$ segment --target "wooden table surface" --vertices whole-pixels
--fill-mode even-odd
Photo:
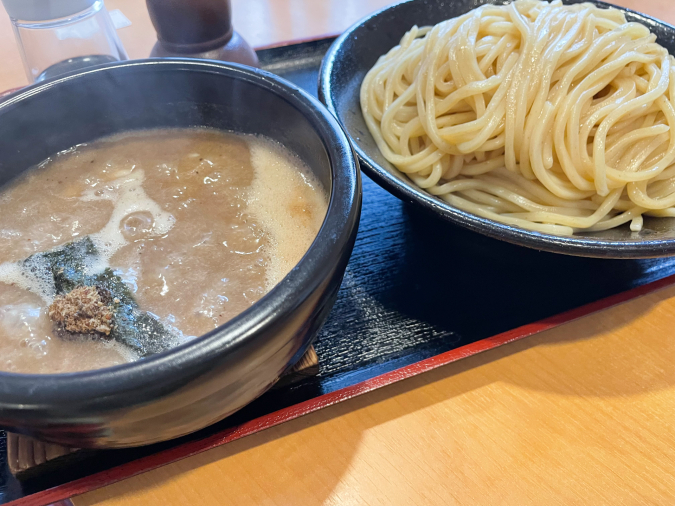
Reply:
[[[606,505],[675,504],[675,286],[661,291],[552,330],[402,382],[122,482],[72,499],[75,505],[137,506],[284,505],[474,505]],[[384,5],[388,0],[233,0],[235,26],[254,46],[341,31],[365,14]],[[145,57],[156,40],[142,0],[107,0],[108,9],[120,9],[133,23],[118,32],[131,58]],[[26,83],[7,17],[0,13],[0,90]],[[614,0],[618,3],[675,24],[675,0]]]

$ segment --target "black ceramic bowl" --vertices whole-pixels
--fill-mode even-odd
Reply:
[[[300,358],[324,322],[334,302],[355,238],[360,213],[361,187],[358,168],[350,143],[334,118],[317,101],[293,85],[269,73],[237,65],[197,60],[138,60],[107,65],[24,89],[0,102],[0,185],[58,151],[117,132],[160,127],[206,127],[267,135],[283,144],[303,159],[330,193],[328,213],[317,237],[298,265],[258,303],[216,330],[172,350],[135,363],[95,371],[57,375],[28,375],[0,373],[0,427],[49,441],[77,447],[121,447],[147,444],[183,435],[220,420],[259,396]]]
[[[427,26],[461,15],[482,4],[507,4],[509,0],[409,0],[374,13],[353,26],[335,41],[324,59],[319,78],[319,93],[321,99],[338,119],[350,136],[361,162],[362,169],[381,186],[403,200],[453,223],[494,238],[529,247],[552,252],[583,256],[611,258],[632,258],[665,256],[675,254],[675,218],[645,218],[643,230],[638,234],[632,234],[627,225],[607,231],[564,237],[534,232],[486,219],[458,209],[420,189],[391,165],[381,154],[362,117],[359,99],[360,85],[368,70],[376,63],[377,59],[399,43],[401,38],[413,25]],[[616,7],[624,12],[628,20],[642,23],[657,35],[659,43],[675,55],[675,28],[662,22],[623,8]],[[603,2],[591,1],[597,6],[606,8],[611,6]],[[564,3],[581,3],[576,0],[571,0]]]

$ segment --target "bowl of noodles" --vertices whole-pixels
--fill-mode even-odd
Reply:
[[[613,258],[657,257],[675,254],[675,58],[675,27],[644,15],[601,2],[460,0],[451,2],[411,0],[381,10],[357,23],[336,40],[323,61],[319,82],[320,97],[350,135],[364,172],[397,197],[455,224],[503,241],[547,251],[582,256]]]

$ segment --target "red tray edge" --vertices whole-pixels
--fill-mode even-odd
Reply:
[[[42,506],[70,498],[180,460],[324,408],[442,366],[561,325],[610,307],[645,295],[675,284],[675,274],[667,277],[559,314],[452,350],[359,383],[280,410],[213,435],[202,440],[185,443],[176,447],[124,464],[114,468],[9,502],[4,506]]]
[[[574,320],[662,289],[675,283],[675,274],[667,277],[550,317],[470,344],[409,365],[345,388],[332,392],[266,415],[198,441],[190,442],[68,483],[8,502],[3,506],[44,506],[68,500],[73,497],[123,480],[214,448],[355,397],[454,362],[556,327]],[[318,36],[288,41],[254,48],[258,50],[282,47],[335,37],[340,34],[325,34]],[[22,88],[16,88],[0,93],[1,97]]]

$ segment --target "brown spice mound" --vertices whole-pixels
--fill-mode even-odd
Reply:
[[[74,289],[67,294],[57,296],[49,308],[49,318],[70,333],[88,334],[99,333],[99,334],[110,335],[113,317],[113,312],[110,306],[111,296],[106,289],[94,286],[82,286]]]

